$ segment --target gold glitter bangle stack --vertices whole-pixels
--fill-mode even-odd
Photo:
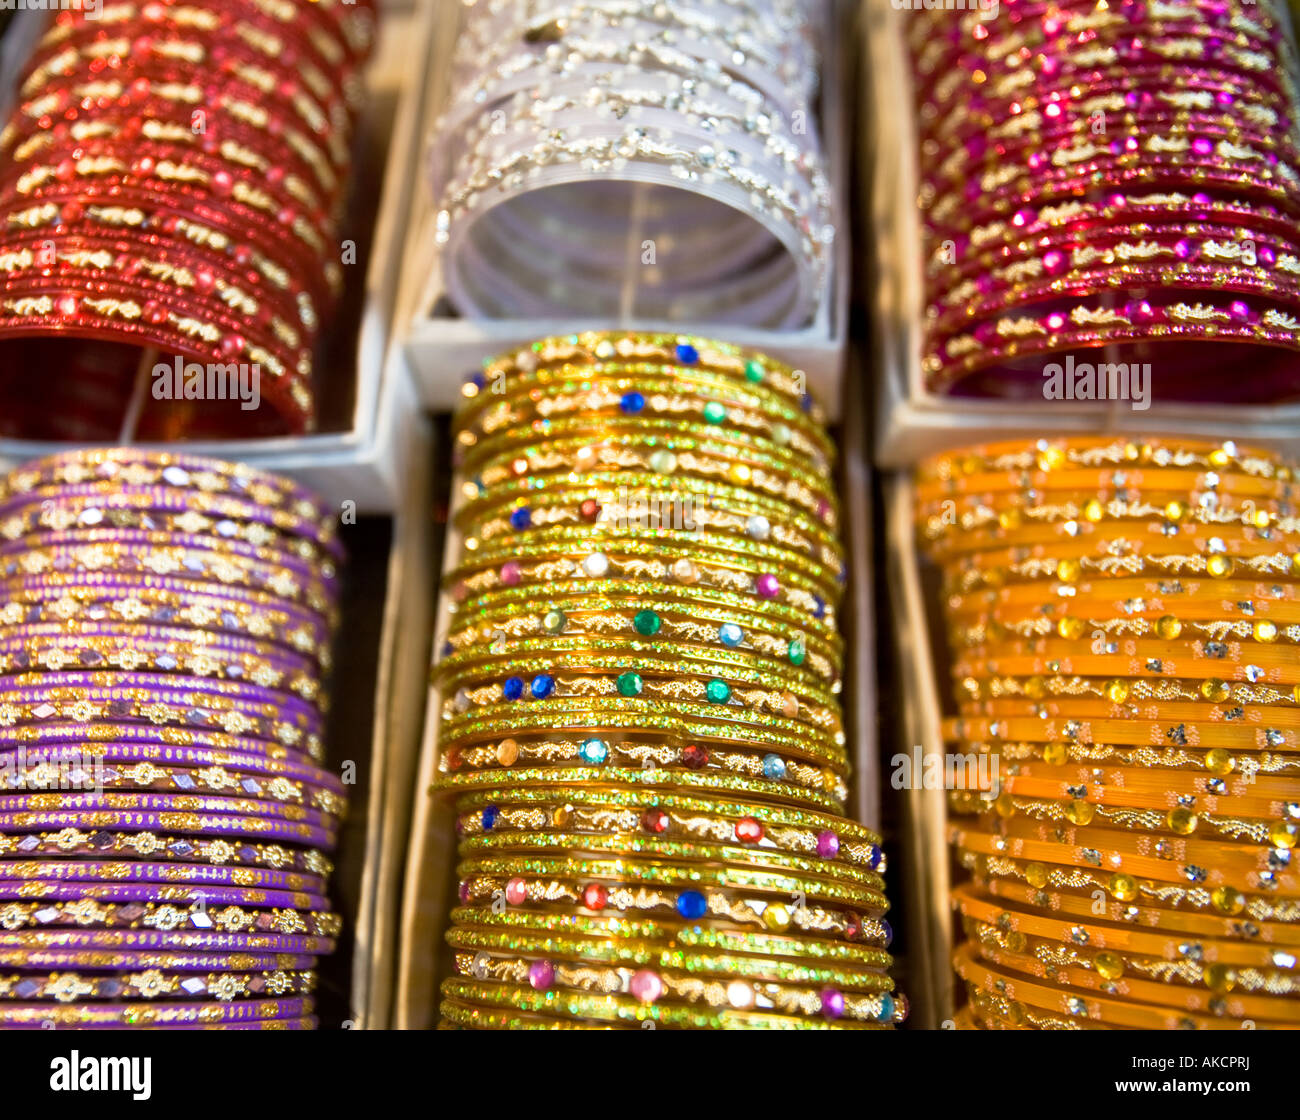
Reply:
[[[1300,883],[1290,865],[1300,830],[1300,664],[1294,654],[1300,623],[1291,606],[1300,591],[1300,528],[1294,504],[1295,468],[1269,452],[1193,440],[1078,437],[1003,444],[942,456],[920,467],[916,516],[925,551],[941,567],[958,714],[943,724],[951,749],[989,757],[996,797],[961,790],[950,793],[950,838],[970,878],[953,892],[965,936],[954,961],[970,995],[965,1023],[991,1029],[1288,1029],[1300,1026]]]
[[[460,553],[445,585],[449,624],[434,676],[442,698],[439,788],[456,799],[459,895],[449,934],[457,971],[443,986],[442,1022],[446,1027],[883,1028],[906,1017],[906,999],[892,991],[880,837],[843,816],[849,769],[839,705],[842,647],[835,620],[844,577],[829,440],[820,414],[788,367],[723,344],[684,336],[592,333],[551,339],[493,361],[467,383],[457,434]]]

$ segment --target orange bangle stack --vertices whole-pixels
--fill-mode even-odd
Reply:
[[[994,445],[934,459],[919,469],[916,514],[925,552],[941,567],[959,715],[943,724],[949,748],[988,759],[996,790],[951,792],[950,840],[970,877],[953,892],[965,935],[953,962],[970,995],[961,1024],[994,1029],[1274,1029],[1300,1027],[1300,878],[1291,863],[1300,827],[1300,530],[1292,495],[1296,469],[1270,452],[1208,442],[1074,437]]]

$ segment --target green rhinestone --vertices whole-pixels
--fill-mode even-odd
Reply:
[[[802,637],[797,637],[790,641],[788,647],[788,657],[790,662],[794,665],[798,666],[803,664],[806,656],[806,645]]]
[[[714,679],[709,681],[706,687],[706,695],[709,702],[717,704],[725,703],[730,699],[731,691],[728,685],[722,680]]]
[[[758,383],[762,381],[766,372],[762,364],[756,360],[752,359],[746,363],[745,370],[745,375],[747,380],[752,383]]]
[[[653,610],[646,609],[638,612],[635,616],[633,622],[634,627],[639,634],[649,637],[655,635],[661,629],[661,621],[659,617]]]
[[[566,616],[563,611],[556,609],[551,609],[543,617],[543,626],[548,633],[554,634],[558,634],[562,632],[567,622]]]
[[[636,697],[642,692],[643,682],[639,674],[629,671],[621,674],[617,679],[617,687],[620,694],[625,697]]]
[[[726,409],[720,402],[712,401],[706,404],[703,410],[704,419],[711,424],[722,424],[726,418]]]

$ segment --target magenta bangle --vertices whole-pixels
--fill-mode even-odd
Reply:
[[[1223,115],[1204,113],[1127,113],[1108,122],[1105,139],[1111,153],[1118,155],[1137,150],[1148,137],[1189,142],[1196,153],[1205,156],[1214,155],[1217,143],[1247,147],[1265,154],[1265,160],[1285,159],[1290,167],[1300,163],[1300,149],[1286,137],[1278,141],[1256,129],[1246,128]],[[985,150],[972,152],[972,145],[961,146],[926,178],[926,189],[937,195],[962,189],[970,178],[1013,164],[1034,172],[1051,166],[1053,153],[1070,151],[1078,145],[1096,140],[1086,119],[1038,130],[991,144]]]
[[[928,268],[951,267],[950,257],[960,262],[971,254],[1014,238],[1029,242],[1040,237],[1071,235],[1093,237],[1094,230],[1114,225],[1122,229],[1132,225],[1155,222],[1203,222],[1235,228],[1248,223],[1282,241],[1295,235],[1295,221],[1275,208],[1197,191],[1190,194],[1180,191],[1167,194],[1152,191],[1133,194],[1114,192],[1104,197],[1079,198],[1060,205],[1025,206],[988,224],[973,226],[968,233],[952,239],[951,247],[934,232],[927,234]]]
[[[1198,305],[1212,309],[1209,317],[1185,311],[1197,305],[1169,293],[1161,293],[1162,300],[1131,300],[1121,304],[1116,297],[1076,301],[1071,310],[1054,309],[984,321],[972,332],[947,339],[925,357],[924,367],[934,391],[942,392],[960,385],[963,393],[1043,397],[1045,353],[1057,364],[1105,361],[1093,351],[1109,343],[1160,340],[1162,358],[1151,367],[1178,381],[1177,388],[1151,384],[1152,397],[1213,400],[1222,386],[1222,371],[1234,361],[1227,348],[1230,343],[1248,344],[1239,358],[1252,361],[1252,379],[1239,385],[1239,400],[1259,402],[1279,399],[1280,394],[1294,391],[1293,360],[1282,351],[1294,351],[1300,343],[1300,323],[1287,309],[1263,304],[1252,306],[1241,300],[1201,298]],[[1074,326],[1073,312],[1110,319]],[[1281,348],[1272,367],[1261,364],[1269,345]],[[988,378],[972,379],[969,375],[994,367]],[[1181,351],[1174,347],[1178,342],[1189,344]],[[1209,340],[1220,345],[1208,349]]]
[[[166,884],[174,888],[184,885],[195,885],[190,889],[199,889],[206,885],[239,885],[322,894],[325,888],[324,874],[305,874],[271,869],[139,861],[126,861],[106,863],[83,860],[42,859],[38,860],[0,860],[0,877],[27,880],[57,880],[61,882],[102,882],[112,881]]]
[[[1120,272],[1115,265],[1103,265],[1091,269],[1071,272],[1060,278],[1048,278],[973,299],[964,306],[949,308],[934,318],[930,325],[933,338],[941,338],[950,333],[969,328],[969,321],[1014,312],[1019,318],[1045,303],[1059,301],[1063,291],[1069,291],[1075,300],[1120,288],[1164,287],[1164,296],[1171,298],[1181,293],[1185,302],[1194,303],[1200,298],[1190,293],[1209,291],[1271,301],[1293,313],[1300,310],[1300,281],[1278,282],[1267,268],[1244,269],[1230,265],[1162,264],[1129,265]]]
[[[1272,270],[1286,253],[1300,260],[1300,246],[1274,239],[1272,232],[1257,232],[1246,226],[1225,226],[1201,222],[1174,222],[1155,224],[1140,222],[1127,226],[1119,225],[1099,227],[1095,233],[1053,227],[1037,237],[1023,237],[1017,228],[1013,239],[986,245],[950,263],[933,259],[927,269],[927,282],[932,298],[937,300],[971,282],[980,294],[991,294],[1004,279],[1000,275],[1033,260],[1041,263],[1042,275],[1060,278],[1087,264],[1073,260],[1076,254],[1091,255],[1120,248],[1127,243],[1154,243],[1159,247],[1155,257],[1175,263],[1213,259],[1208,246],[1213,242],[1223,259],[1215,263],[1232,264],[1231,256],[1222,252],[1225,245],[1240,248],[1250,241],[1257,265]]]

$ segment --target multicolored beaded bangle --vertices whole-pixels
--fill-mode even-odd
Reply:
[[[738,890],[712,889],[657,890],[652,886],[629,887],[620,883],[526,875],[507,876],[474,876],[464,880],[460,892],[465,905],[502,900],[514,908],[576,906],[592,913],[644,914],[660,918],[674,914],[688,920],[721,920],[781,933],[793,926],[808,936],[833,936],[887,947],[891,935],[885,920],[846,910],[828,910],[811,904],[791,907]],[[448,934],[452,947],[482,947],[497,943],[490,936],[460,927]],[[887,969],[890,958],[882,950],[874,963]]]

